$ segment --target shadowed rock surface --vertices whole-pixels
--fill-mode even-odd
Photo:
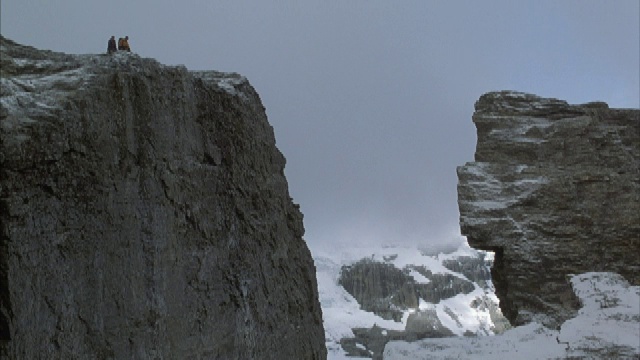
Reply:
[[[466,236],[470,245],[479,249],[494,251],[496,255],[492,276],[503,313],[515,325],[536,321],[556,328],[564,321],[574,316],[579,305],[568,280],[569,275],[593,271],[609,271],[621,274],[633,285],[640,285],[640,264],[638,260],[640,245],[640,111],[636,109],[609,109],[605,103],[598,102],[581,105],[570,105],[560,100],[542,98],[528,94],[504,91],[485,94],[476,103],[473,118],[478,134],[475,161],[458,168],[458,199],[462,234]]]
[[[343,267],[339,279],[339,284],[357,300],[363,310],[372,312],[380,316],[384,319],[392,319],[399,322],[405,309],[418,307],[418,295],[416,289],[418,285],[408,273],[390,264],[364,259],[354,264]]]
[[[0,162],[0,357],[15,359],[162,359],[326,359],[326,350],[313,261],[303,238],[302,215],[290,197],[284,173],[285,159],[276,147],[274,135],[258,95],[245,78],[238,75],[213,72],[189,72],[183,67],[169,67],[131,53],[108,55],[67,55],[23,46],[0,37],[1,65]]]

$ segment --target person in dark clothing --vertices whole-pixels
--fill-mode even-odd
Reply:
[[[113,36],[112,35],[108,42],[108,48],[107,50],[108,54],[111,54],[117,51],[115,37]]]

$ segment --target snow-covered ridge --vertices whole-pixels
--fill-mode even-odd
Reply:
[[[490,337],[434,339],[427,339],[412,343],[400,342],[389,342],[385,348],[384,359],[406,360],[449,359],[558,359],[570,358],[591,359],[637,359],[640,355],[640,286],[631,286],[622,276],[612,273],[592,272],[571,277],[571,284],[582,305],[577,316],[565,322],[558,331],[549,329],[537,323],[532,323],[509,330],[503,334]]]
[[[459,294],[441,301],[436,304],[428,303],[421,298],[417,307],[404,310],[400,321],[387,320],[373,313],[362,310],[357,300],[338,283],[342,267],[353,264],[363,259],[380,263],[391,264],[398,269],[404,269],[419,284],[427,284],[430,280],[413,268],[422,267],[434,274],[448,274],[469,281],[463,274],[452,270],[442,264],[448,261],[456,260],[462,257],[477,258],[482,254],[487,262],[491,261],[492,254],[470,248],[465,242],[456,251],[430,255],[415,248],[397,246],[344,248],[331,254],[318,252],[315,255],[320,302],[323,310],[323,316],[329,359],[346,359],[347,354],[343,347],[344,339],[351,339],[355,338],[354,329],[362,329],[379,328],[383,335],[406,331],[408,325],[415,327],[409,317],[434,317],[438,327],[444,327],[456,336],[471,335],[478,336],[493,335],[495,326],[490,315],[489,304],[497,309],[498,300],[493,291],[490,281],[483,287],[474,282],[474,290],[467,294]],[[366,349],[365,345],[356,341],[355,345],[369,358],[374,355],[371,349]]]

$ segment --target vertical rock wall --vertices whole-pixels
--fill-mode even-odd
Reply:
[[[503,312],[514,325],[537,321],[554,328],[573,315],[579,306],[568,281],[569,275],[592,271],[609,271],[621,274],[634,285],[640,284],[640,172],[640,110],[609,109],[605,103],[570,105],[563,101],[514,92],[496,92],[483,95],[475,105],[474,121],[478,135],[475,161],[458,168],[458,197],[462,235],[466,235],[471,246],[497,252],[492,274]]]
[[[36,50],[1,38],[2,84],[0,123],[0,354],[11,359],[125,358],[130,359],[322,359],[327,357],[313,261],[303,238],[302,214],[289,196],[284,171],[285,159],[275,146],[275,138],[258,95],[243,76],[213,72],[189,72],[182,67],[167,67],[132,54],[72,56]]]

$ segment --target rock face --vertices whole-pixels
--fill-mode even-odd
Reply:
[[[363,310],[372,312],[388,320],[400,321],[403,315],[403,310],[418,307],[418,295],[416,287],[419,286],[409,274],[391,264],[363,259],[351,266],[343,266],[339,282],[342,287],[357,300]]]
[[[37,50],[0,37],[1,62],[0,159],[0,353],[2,358],[191,359],[326,359],[326,350],[313,261],[303,238],[302,214],[289,196],[284,171],[285,159],[275,146],[275,138],[258,95],[243,76],[213,72],[189,72],[183,67],[168,67],[133,54],[75,56]]]
[[[609,109],[605,103],[570,105],[563,101],[514,92],[495,92],[483,95],[476,103],[473,118],[478,134],[475,161],[458,168],[459,183],[458,187],[461,229],[472,247],[496,252],[492,275],[502,311],[512,323],[517,325],[536,321],[556,328],[565,320],[575,315],[579,305],[568,280],[569,275],[593,271],[609,271],[621,274],[633,285],[640,285],[640,264],[637,259],[640,247],[640,110]]]
[[[400,321],[405,311],[412,308],[418,308],[420,299],[435,304],[459,294],[468,294],[475,289],[474,283],[450,274],[434,274],[423,266],[410,265],[402,269],[396,268],[393,264],[363,259],[352,265],[343,267],[338,283],[359,302],[363,310],[372,312],[388,320]],[[430,280],[427,284],[418,283],[410,274],[411,269]]]

